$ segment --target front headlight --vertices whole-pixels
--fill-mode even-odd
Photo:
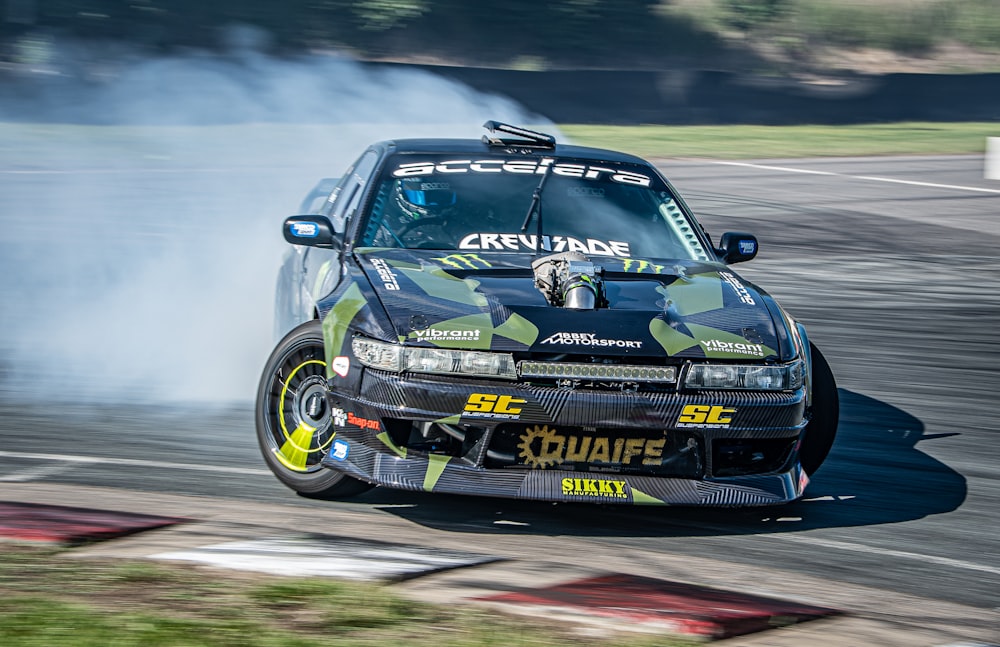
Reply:
[[[453,375],[463,375],[512,379],[516,378],[515,362],[509,353],[499,353],[431,348],[417,348],[356,337],[352,341],[352,348],[356,358],[366,367],[396,372],[414,372]]]
[[[740,365],[694,364],[689,367],[684,381],[684,387],[692,389],[736,389],[766,391],[795,390],[803,385],[803,364],[800,359],[787,364],[777,365]]]

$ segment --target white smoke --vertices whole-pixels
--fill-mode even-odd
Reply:
[[[537,124],[541,121],[500,96],[485,95],[425,71],[374,69],[341,57],[317,55],[290,60],[271,59],[252,46],[253,32],[237,32],[238,45],[225,56],[200,53],[146,60],[120,47],[98,51],[67,45],[46,61],[47,79],[25,94],[0,100],[0,137],[11,144],[0,160],[0,390],[22,397],[116,401],[236,402],[253,400],[258,375],[271,349],[275,276],[284,247],[279,225],[320,177],[335,177],[374,140],[416,136],[480,137],[486,119]],[[72,64],[74,79],[57,77]]]

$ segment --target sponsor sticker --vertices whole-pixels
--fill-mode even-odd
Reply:
[[[306,222],[294,222],[290,224],[290,231],[293,236],[303,238],[314,238],[318,236],[319,231],[318,224]]]
[[[476,254],[452,254],[444,257],[435,257],[431,259],[441,262],[444,265],[458,269],[470,269],[487,268],[492,267],[491,263]]]
[[[330,456],[337,461],[342,461],[346,460],[349,454],[349,446],[347,442],[340,440],[335,440],[332,445]]]
[[[643,438],[628,438],[593,435],[559,434],[556,428],[536,425],[525,429],[519,437],[521,441],[518,445],[519,455],[526,465],[537,468],[545,468],[568,462],[605,463],[627,466],[636,465],[660,465],[666,438],[651,439]]]
[[[595,333],[569,332],[557,332],[550,336],[540,342],[542,344],[549,344],[571,346],[609,347],[626,348],[641,348],[643,342],[636,340],[624,340],[601,338],[597,338]]]
[[[481,332],[479,329],[469,330],[445,330],[433,328],[424,328],[426,329],[415,330],[410,333],[410,336],[420,341],[479,341]]]
[[[713,339],[711,340],[701,340],[699,343],[703,346],[706,351],[712,351],[746,355],[756,357],[764,357],[765,353],[763,345],[759,344],[735,342],[730,342]]]
[[[611,480],[591,478],[565,478],[561,480],[562,494],[569,496],[591,496],[624,499],[628,497],[626,490],[626,482],[619,480]]]
[[[661,274],[665,270],[666,266],[652,263],[649,261],[626,258],[623,262],[623,271],[628,272],[642,273],[648,271],[654,274]]]
[[[468,417],[513,420],[518,420],[522,411],[520,405],[527,403],[525,399],[504,395],[484,393],[472,393],[469,397],[463,411],[463,416]]]
[[[756,249],[756,242],[753,240],[746,239],[744,240],[739,240],[738,245],[740,253],[748,255],[755,253]]]
[[[347,415],[345,411],[341,408],[331,408],[331,417],[334,424],[339,427],[343,427],[347,421]]]
[[[630,243],[621,241],[606,241],[590,238],[582,240],[569,236],[556,236],[542,235],[541,250],[557,253],[568,251],[574,251],[592,255],[604,256],[631,257]],[[459,241],[458,248],[465,250],[505,250],[512,251],[535,250],[538,239],[537,235],[513,233],[494,233],[480,232],[467,234]]]
[[[398,280],[397,282],[398,275],[392,271],[384,259],[374,258],[371,263],[383,285],[386,290],[399,290]]]
[[[346,377],[349,371],[350,365],[350,359],[346,356],[339,356],[332,359],[331,367],[334,373],[342,377]]]
[[[464,159],[441,161],[427,161],[404,163],[399,165],[392,174],[395,178],[416,177],[438,174],[490,173],[502,173],[528,175],[544,175],[547,171],[559,176],[597,181],[606,179],[616,183],[647,187],[651,185],[651,177],[637,172],[590,164],[558,163],[552,158],[542,158],[538,160],[520,158],[516,159],[491,158],[478,160]]]
[[[347,422],[362,429],[379,430],[379,421],[367,419],[356,416],[353,412],[348,412],[347,417]]]
[[[741,302],[750,305],[754,305],[755,301],[745,286],[732,273],[726,272],[720,272],[719,274],[722,279],[732,287]]]
[[[675,426],[679,428],[724,429],[729,428],[732,420],[732,415],[736,413],[737,409],[714,405],[689,405],[684,406]]]

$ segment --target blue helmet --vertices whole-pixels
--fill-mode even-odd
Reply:
[[[432,181],[420,178],[404,178],[398,182],[396,194],[396,202],[406,219],[415,220],[441,213],[445,208],[453,206],[458,198],[448,182]]]

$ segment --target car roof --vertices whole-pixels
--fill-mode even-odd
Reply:
[[[383,147],[394,153],[422,153],[500,154],[513,152],[602,161],[631,163],[649,165],[647,161],[637,156],[612,150],[558,143],[553,147],[532,145],[530,141],[523,144],[497,145],[488,143],[480,139],[415,138],[379,141],[374,146]]]

